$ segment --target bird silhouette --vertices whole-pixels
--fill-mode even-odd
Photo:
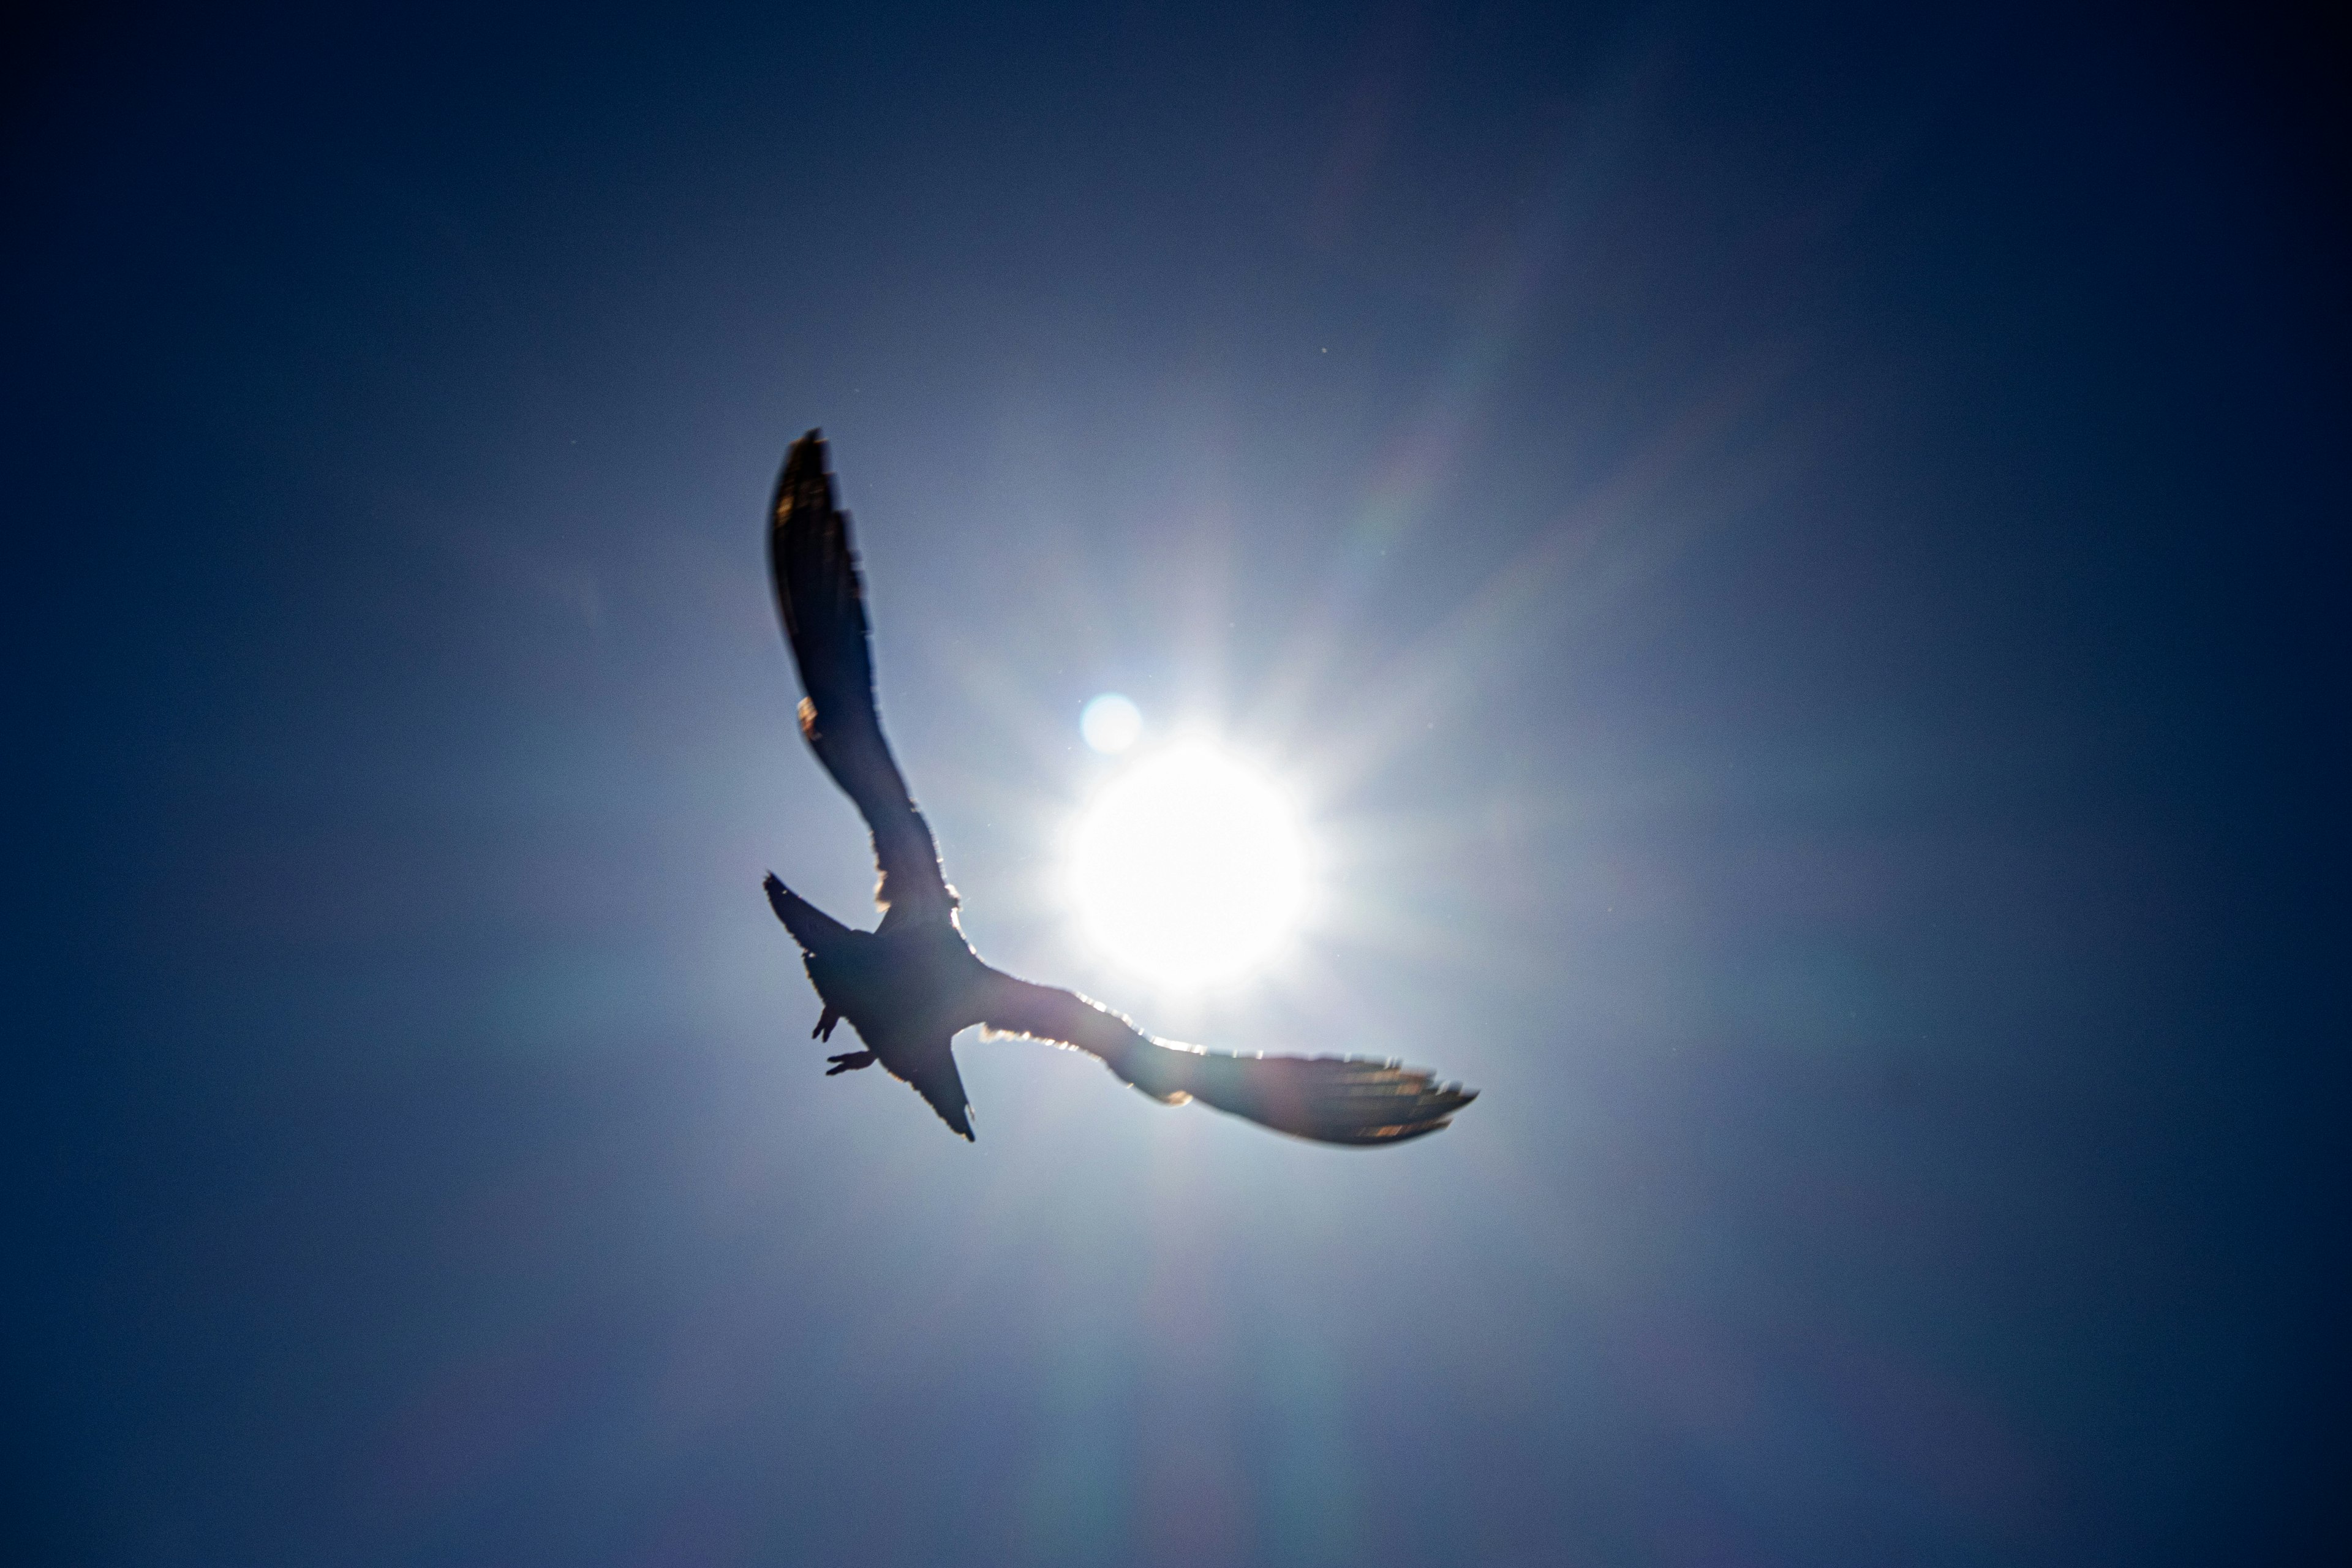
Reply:
[[[771,563],[784,626],[805,696],[797,711],[803,736],[869,825],[880,875],[875,899],[883,914],[877,931],[854,930],[799,897],[771,871],[763,883],[773,910],[797,943],[824,1008],[813,1037],[825,1041],[845,1018],[866,1048],[830,1057],[829,1077],[878,1064],[914,1088],[953,1131],[972,1141],[971,1109],[951,1047],[955,1035],[973,1026],[1076,1047],[1099,1058],[1120,1079],[1165,1104],[1194,1100],[1302,1139],[1367,1146],[1402,1142],[1440,1130],[1475,1093],[1397,1063],[1339,1058],[1247,1057],[1216,1053],[1146,1036],[1124,1017],[1079,994],[1024,981],[986,965],[959,930],[959,898],[944,878],[932,832],[916,806],[882,732],[874,690],[868,626],[847,514],[840,510],[821,432],[813,430],[791,447],[775,490],[770,525]]]

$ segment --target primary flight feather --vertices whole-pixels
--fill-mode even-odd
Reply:
[[[955,1035],[975,1025],[1070,1046],[1099,1057],[1123,1081],[1169,1104],[1193,1099],[1285,1132],[1325,1142],[1364,1145],[1398,1142],[1442,1129],[1475,1093],[1397,1064],[1331,1058],[1238,1057],[1156,1039],[1087,998],[1007,975],[984,964],[960,932],[957,897],[942,875],[936,844],[887,745],[875,700],[868,626],[847,514],[840,510],[821,434],[813,430],[791,447],[771,507],[770,553],[779,604],[803,691],[799,727],[827,772],[856,804],[871,830],[880,875],[876,899],[884,914],[876,931],[854,930],[820,911],[770,873],[764,885],[772,908],[803,952],[804,965],[824,1005],[814,1036],[825,1040],[845,1018],[867,1048],[830,1058],[829,1076],[878,1064],[916,1089],[952,1130],[971,1140],[970,1108],[951,1049]]]

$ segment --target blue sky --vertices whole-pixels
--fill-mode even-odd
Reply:
[[[8,1522],[28,1560],[133,1563],[2155,1563],[2313,1551],[2342,1460],[2340,914],[2343,230],[2315,38],[2176,18],[1612,8],[557,12],[488,5],[310,14],[111,11],[30,36],[6,124],[18,825]],[[825,1080],[812,994],[758,892],[769,868],[845,917],[871,891],[862,830],[792,730],[795,689],[763,573],[761,506],[786,441],[823,426],[866,554],[884,716],[985,955],[1216,1047],[1408,1057],[1485,1091],[1444,1135],[1365,1154],[1147,1103],[1086,1059],[1013,1041],[961,1047],[981,1141],[967,1147],[878,1073]],[[1082,939],[1060,866],[1074,811],[1104,775],[1077,717],[1100,690],[1250,756],[1302,803],[1321,912],[1278,966],[1207,994],[1163,994]]]

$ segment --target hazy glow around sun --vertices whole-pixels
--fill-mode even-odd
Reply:
[[[1171,985],[1196,984],[1234,977],[1267,954],[1297,923],[1307,892],[1305,852],[1288,803],[1267,781],[1235,761],[1205,746],[1188,746],[1150,758],[1114,779],[1090,805],[1078,825],[1071,863],[1072,889],[1088,936],[1118,962]]]

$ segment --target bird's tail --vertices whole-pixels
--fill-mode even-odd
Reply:
[[[772,870],[764,878],[763,888],[774,912],[805,952],[825,952],[840,947],[851,935],[850,930],[790,889]]]

